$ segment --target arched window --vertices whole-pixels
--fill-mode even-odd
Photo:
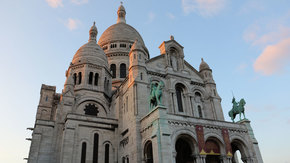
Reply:
[[[99,140],[99,136],[96,132],[94,135],[93,153],[93,163],[98,163],[98,150]]]
[[[126,160],[124,156],[122,159],[122,163],[125,163]]]
[[[198,105],[198,109],[199,117],[202,118],[203,118],[201,107],[202,106]]]
[[[73,76],[74,81],[74,85],[78,84],[76,83],[77,79],[77,74],[75,72]]]
[[[95,73],[95,78],[94,85],[97,86],[98,86],[98,82],[99,74],[97,73]]]
[[[129,163],[129,156],[127,156],[127,157],[126,160],[127,158],[127,163]]]
[[[120,66],[120,78],[125,78],[126,76],[126,64],[122,63]]]
[[[90,72],[89,75],[89,79],[88,83],[91,84],[92,84],[93,80],[93,72]]]
[[[111,74],[112,72],[112,78],[116,78],[116,65],[115,64],[111,64],[110,69]]]
[[[195,101],[198,103],[202,102],[201,101],[201,94],[199,92],[195,92]]]
[[[152,143],[153,142],[149,141],[145,144],[144,151],[144,153],[145,163],[153,163],[153,156]]]
[[[78,80],[79,78],[78,84],[81,84],[82,78],[82,73],[80,71],[78,74]]]
[[[81,163],[86,163],[86,142],[83,142],[82,144],[81,157]]]
[[[184,86],[181,84],[177,84],[175,88],[176,90],[176,95],[177,99],[178,109],[179,112],[183,112],[184,111],[183,108],[183,94]]]
[[[143,73],[140,73],[140,79],[143,80]]]
[[[106,144],[105,147],[105,163],[109,163],[109,144]]]

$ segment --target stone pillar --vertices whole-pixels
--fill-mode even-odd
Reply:
[[[194,156],[195,158],[195,163],[206,163],[206,155],[196,155]]]
[[[163,106],[157,106],[156,108],[151,111],[152,116],[155,116],[156,118],[157,119],[153,120],[153,129],[151,139],[152,140],[153,156],[154,163],[160,163],[167,162],[171,162],[171,152],[170,154],[171,144],[170,133],[168,127],[168,123],[166,118],[167,114],[166,110],[167,108]]]
[[[245,125],[248,131],[249,136],[251,139],[253,145],[253,149],[255,153],[253,154],[254,158],[248,159],[247,160],[247,161],[251,161],[250,163],[254,162],[257,163],[263,163],[262,157],[259,149],[258,142],[255,137],[254,134],[253,129],[251,128],[250,121],[248,119],[244,119],[240,121],[237,123],[243,124]],[[248,163],[250,162],[246,162]]]
[[[176,163],[176,159],[177,153],[178,152],[174,151],[172,153],[172,163]]]
[[[232,156],[226,156],[227,162],[228,163],[232,163]]]

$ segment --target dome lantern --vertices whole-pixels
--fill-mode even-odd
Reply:
[[[122,5],[123,3],[122,1],[121,4],[119,7],[117,12],[118,16],[117,23],[126,23],[126,18],[125,20],[126,12],[124,6]]]
[[[91,28],[89,32],[90,36],[89,41],[93,41],[96,42],[96,38],[98,33],[98,31],[95,25],[95,22],[94,22],[92,27]]]

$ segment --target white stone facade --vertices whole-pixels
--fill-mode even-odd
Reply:
[[[118,10],[118,22],[107,29],[96,44],[97,29],[94,24],[90,31],[90,38],[87,44],[83,45],[76,53],[66,73],[67,78],[62,93],[56,93],[56,88],[52,86],[42,85],[39,105],[37,111],[28,161],[30,163],[146,163],[213,163],[218,162],[225,163],[236,162],[234,152],[238,149],[241,153],[243,162],[250,163],[263,163],[258,145],[248,120],[237,123],[225,122],[221,104],[221,99],[217,91],[210,67],[202,60],[199,71],[192,67],[184,58],[183,47],[171,36],[170,40],[163,42],[160,46],[160,53],[157,57],[151,58],[142,38],[136,30],[125,22],[126,10],[121,4]],[[151,82],[161,82],[165,83],[162,92],[162,104],[150,110],[149,105],[150,86]]]

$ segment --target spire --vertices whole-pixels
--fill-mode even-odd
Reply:
[[[90,36],[89,41],[93,41],[96,42],[96,37],[98,33],[98,31],[95,25],[95,21],[89,32]]]
[[[123,3],[122,1],[119,7],[117,12],[118,16],[117,23],[126,23],[126,18],[125,20],[126,13],[125,9],[123,5]]]

